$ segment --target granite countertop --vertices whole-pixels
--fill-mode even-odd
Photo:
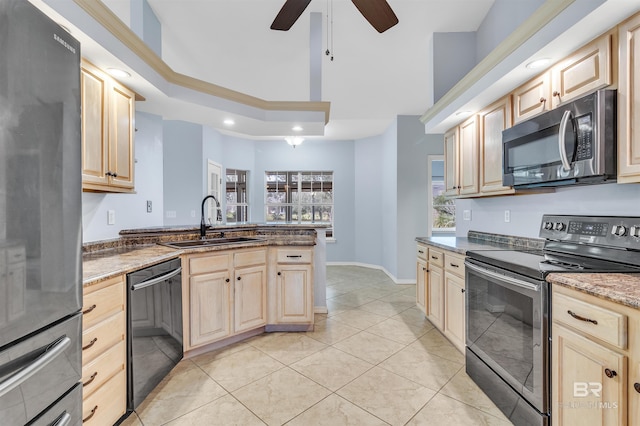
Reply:
[[[199,238],[192,227],[161,227],[124,231],[119,239],[94,242],[86,244],[83,248],[83,285],[88,286],[121,274],[126,274],[185,254],[209,252],[224,250],[256,247],[275,246],[314,246],[316,237],[314,228],[307,226],[269,226],[267,232],[255,232],[258,226],[264,230],[263,225],[235,225],[221,229],[217,227],[207,236],[212,237],[218,232],[223,231],[228,236],[250,236],[256,240],[189,248],[180,248],[170,247],[162,244],[172,241],[194,240]]]
[[[552,273],[547,276],[546,280],[554,285],[560,285],[566,287],[607,300],[640,310],[640,274],[631,273],[627,274],[619,273]]]
[[[83,285],[88,286],[118,275],[124,274],[171,259],[178,257],[184,251],[155,244],[144,246],[131,246],[107,249],[83,254]]]
[[[417,237],[416,242],[437,247],[464,255],[467,251],[480,250],[504,250],[518,248],[537,249],[541,249],[545,240],[497,234],[490,234],[474,231],[469,231],[468,237],[441,236],[423,237]]]

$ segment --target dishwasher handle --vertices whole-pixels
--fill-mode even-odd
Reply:
[[[153,278],[131,286],[131,291],[136,291],[147,287],[152,286],[172,278],[176,276],[181,273],[183,267],[179,267],[171,271],[166,274]]]

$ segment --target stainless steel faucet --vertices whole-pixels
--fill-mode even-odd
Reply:
[[[221,223],[222,219],[222,215],[219,201],[217,199],[214,195],[208,195],[204,197],[201,206],[201,213],[200,234],[200,238],[203,239],[206,237],[206,230],[208,227],[205,221],[205,206],[207,199],[211,198],[215,201],[216,205],[216,212],[217,210],[216,220]]]

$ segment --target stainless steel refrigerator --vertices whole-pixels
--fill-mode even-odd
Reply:
[[[81,262],[81,202],[80,45],[70,34],[25,0],[0,0],[0,425],[43,424],[81,425],[81,307],[82,297]]]

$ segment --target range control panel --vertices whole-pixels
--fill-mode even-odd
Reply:
[[[591,216],[543,215],[539,236],[548,240],[567,241],[582,243],[640,250],[640,217],[619,217],[609,216],[603,217]]]

